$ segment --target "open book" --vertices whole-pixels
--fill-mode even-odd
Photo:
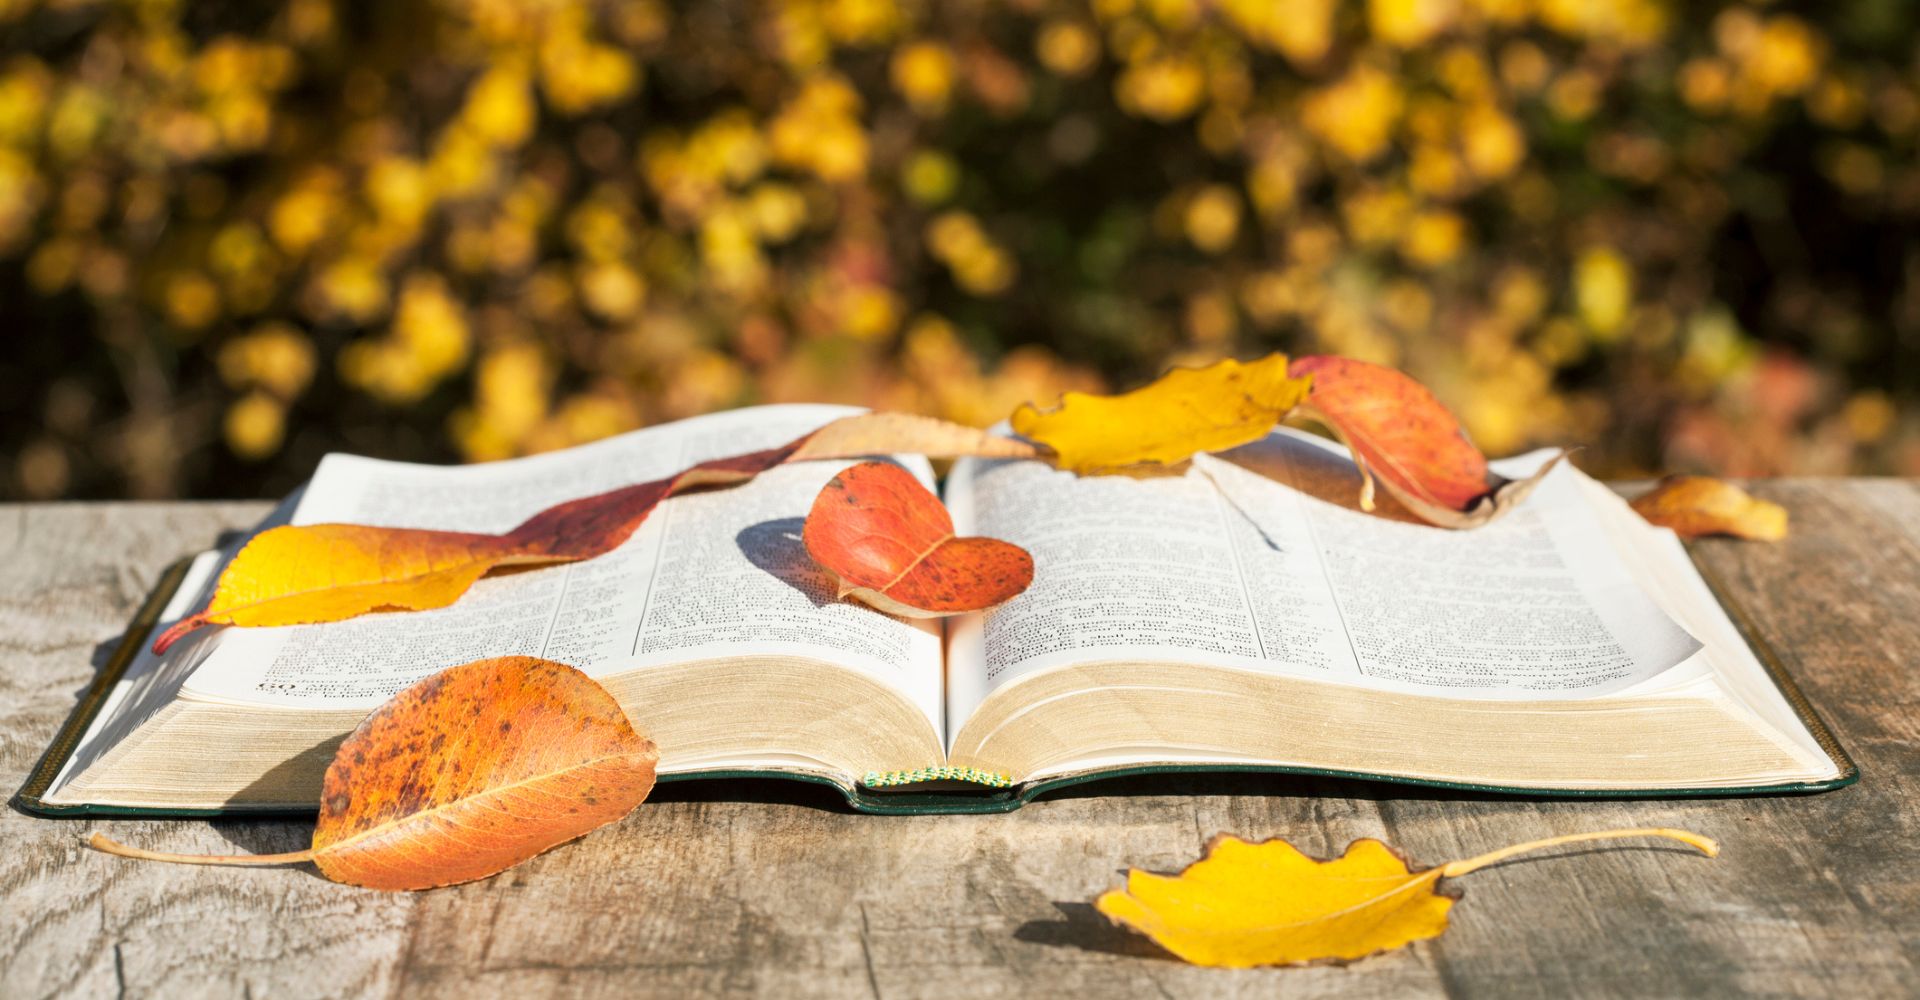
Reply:
[[[944,487],[960,535],[985,534],[1025,546],[1036,559],[1034,586],[996,610],[941,622],[905,621],[841,599],[801,546],[802,517],[843,461],[783,465],[742,486],[670,498],[621,548],[594,560],[485,577],[452,607],[301,627],[201,629],[158,658],[143,647],[105,678],[22,799],[45,811],[312,809],[333,748],[375,705],[434,670],[484,657],[525,653],[574,665],[600,680],[660,746],[662,776],[781,775],[831,782],[869,811],[1008,809],[1059,783],[1149,769],[1277,769],[1550,793],[1633,794],[1830,787],[1853,780],[1852,766],[1794,692],[1758,661],[1671,533],[1645,524],[1609,491],[1563,462],[1520,509],[1489,527],[1461,533],[1354,509],[1358,477],[1343,449],[1310,435],[1283,430],[1256,444],[1195,460],[1183,475],[1078,477],[1032,461],[960,460]],[[687,420],[548,455],[475,466],[425,467],[334,454],[290,507],[293,524],[331,521],[498,532],[557,502],[667,475],[702,460],[780,444],[849,411],[835,406],[767,406]],[[158,618],[162,626],[203,606],[228,550],[198,557]],[[930,463],[903,455],[894,459],[932,486]],[[1513,460],[1502,472],[1523,473],[1539,456]]]

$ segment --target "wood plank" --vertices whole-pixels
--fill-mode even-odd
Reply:
[[[168,821],[73,822],[40,820],[8,809],[0,818],[0,994],[8,997],[144,995],[202,996],[379,994],[394,987],[414,897],[345,892],[306,872],[127,864],[82,847],[82,839],[95,828],[131,842],[189,851],[278,851],[303,846],[311,824]],[[244,528],[263,516],[269,504],[72,504],[4,508],[4,561],[11,569],[0,577],[0,783],[10,795],[20,784],[159,572],[181,554],[212,544],[222,531]]]
[[[1121,996],[1286,994],[1291,996],[1805,994],[1909,995],[1920,990],[1920,881],[1908,864],[1920,825],[1920,683],[1911,666],[1920,633],[1920,489],[1906,481],[1785,480],[1757,490],[1792,509],[1795,533],[1782,545],[1702,541],[1695,552],[1747,608],[1866,772],[1859,786],[1819,796],[1631,802],[1539,802],[1324,780],[1222,776],[1141,777],[1063,793],[1005,817],[868,817],[844,813],[825,792],[771,781],[668,786],[626,821],[488,882],[405,897],[334,886],[298,870],[215,870],[135,864],[92,854],[78,844],[96,826],[135,843],[201,850],[287,850],[305,839],[304,823],[52,822],[6,812],[0,827],[0,995],[137,993],[478,996],[563,993],[568,995],[999,996],[1071,992]],[[1131,865],[1167,871],[1190,861],[1213,832],[1284,837],[1325,856],[1359,836],[1383,837],[1423,862],[1438,862],[1520,839],[1626,824],[1684,826],[1722,839],[1727,851],[1713,862],[1665,845],[1569,852],[1558,858],[1503,865],[1472,876],[1447,937],[1351,966],[1227,973],[1186,967],[1108,925],[1085,905]],[[52,505],[0,509],[11,572],[0,580],[0,781],[17,786],[88,675],[92,648],[112,637],[167,560],[265,512],[259,504]]]

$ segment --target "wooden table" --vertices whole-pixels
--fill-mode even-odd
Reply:
[[[1920,487],[1906,480],[1774,481],[1758,491],[1792,509],[1793,537],[1782,545],[1705,541],[1695,551],[1749,610],[1865,773],[1857,786],[1818,796],[1705,800],[1544,802],[1290,777],[1183,777],[1098,785],[1002,816],[870,817],[847,813],[828,792],[781,782],[668,785],[626,820],[489,881],[421,894],[383,894],[328,883],[307,869],[208,869],[129,862],[84,849],[90,830],[167,850],[275,852],[305,847],[310,824],[274,821],[53,821],[0,813],[0,996],[272,996],[769,995],[978,996],[1078,994],[1100,996],[1734,995],[1908,996],[1920,994]],[[1350,966],[1232,972],[1188,967],[1108,924],[1087,904],[1131,866],[1176,871],[1216,832],[1287,839],[1324,857],[1357,837],[1380,837],[1429,864],[1540,836],[1622,826],[1677,826],[1720,838],[1725,853],[1711,861],[1664,844],[1571,851],[1473,874],[1445,937]],[[0,786],[16,789],[158,572],[176,557],[253,523],[268,508],[258,502],[0,507]]]

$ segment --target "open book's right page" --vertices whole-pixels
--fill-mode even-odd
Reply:
[[[1384,496],[1376,513],[1357,510],[1358,477],[1343,448],[1302,432],[1284,431],[1218,457],[1200,455],[1183,475],[1077,477],[1036,462],[963,460],[948,481],[948,500],[959,533],[994,536],[1025,546],[1036,558],[1035,582],[1028,591],[994,611],[957,621],[950,634],[947,716],[950,737],[993,689],[1057,665],[1114,660],[1207,664],[1293,675],[1393,691],[1475,699],[1522,700],[1581,698],[1616,693],[1686,660],[1701,646],[1641,591],[1609,544],[1572,468],[1564,464],[1545,478],[1526,503],[1489,527],[1457,532],[1420,523]]]

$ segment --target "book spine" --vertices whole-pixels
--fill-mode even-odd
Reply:
[[[915,769],[880,772],[868,772],[861,780],[861,786],[868,788],[886,788],[940,781],[959,781],[991,788],[1009,788],[1014,784],[1012,775],[967,767],[936,766]]]

